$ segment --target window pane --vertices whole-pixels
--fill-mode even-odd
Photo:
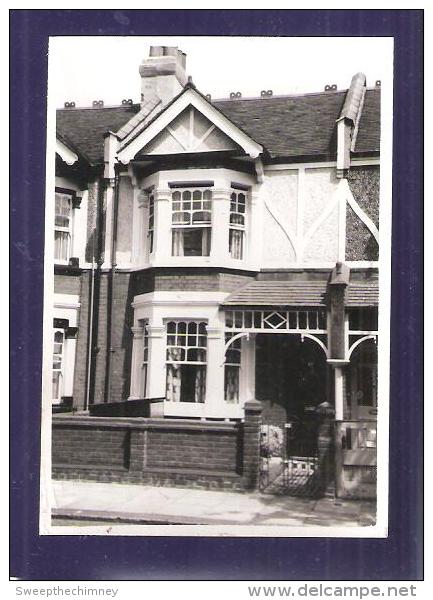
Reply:
[[[69,239],[70,237],[68,232],[60,231],[55,231],[54,248],[54,254],[56,259],[63,260],[67,260],[69,252]]]
[[[199,335],[197,339],[197,345],[200,347],[204,347],[204,349],[207,345],[207,339],[206,335]]]
[[[202,192],[199,190],[195,190],[193,193],[193,200],[195,201],[199,200],[200,202],[202,197]]]
[[[185,352],[184,348],[176,347],[170,347],[172,348],[167,348],[167,361],[174,362],[180,362],[185,361]]]
[[[52,399],[55,400],[60,400],[60,371],[55,371],[57,372],[53,372],[52,383]]]
[[[182,193],[182,197],[183,201],[190,201],[191,199],[191,192],[187,190]]]
[[[189,322],[188,325],[188,333],[191,334],[196,334],[197,332],[197,323],[195,322]]]
[[[197,344],[197,336],[195,335],[188,335],[187,338],[187,345],[190,346],[196,346]]]
[[[190,362],[206,362],[206,350],[197,348],[190,348],[187,352],[187,361]]]
[[[204,239],[205,235],[203,229],[184,229],[183,232],[183,247],[185,256],[203,256],[207,255]]]
[[[181,379],[180,366],[168,364],[167,367],[166,393],[166,397],[168,401],[178,402],[180,399]]]
[[[206,368],[199,365],[179,365],[177,368],[172,365],[167,365],[167,377],[166,392],[167,400],[177,402],[182,402],[203,403],[205,399],[205,390]]]
[[[225,379],[224,383],[225,397],[225,401],[229,403],[233,403],[237,404],[239,401],[239,367],[227,365],[225,368]]]
[[[231,258],[239,260],[242,260],[243,256],[243,231],[238,230],[230,229],[229,236],[229,249]]]

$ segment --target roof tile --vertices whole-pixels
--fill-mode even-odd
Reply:
[[[335,124],[340,115],[347,91],[340,91],[282,97],[277,96],[253,99],[217,100],[211,103],[236,125],[242,129],[256,141],[264,146],[272,158],[300,159],[304,157],[317,158],[334,158],[336,150],[336,129]],[[103,162],[103,134],[109,130],[125,134],[131,127],[123,127],[136,115],[139,122],[140,105],[124,106],[93,109],[61,109],[57,111],[57,124],[58,132],[66,137],[88,157],[93,164]],[[380,146],[380,88],[367,89],[356,142],[355,152],[377,152]]]
[[[227,307],[234,306],[257,306],[271,307],[302,306],[317,307],[326,306],[327,281],[311,281],[256,280],[230,294],[222,304]],[[346,306],[351,307],[378,306],[378,280],[373,280],[368,282],[350,282],[346,294]]]

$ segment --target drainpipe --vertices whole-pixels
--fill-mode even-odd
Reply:
[[[104,186],[104,180],[102,176],[98,176],[96,180],[96,217],[94,233],[92,244],[92,257],[91,280],[89,311],[90,315],[88,333],[88,356],[86,378],[86,392],[84,410],[87,410],[90,404],[94,402],[95,360],[97,350],[98,330],[99,319],[98,316],[98,310],[100,291],[102,239],[103,202]]]
[[[84,406],[84,410],[87,410],[90,402],[90,375],[92,370],[93,354],[92,348],[93,344],[93,328],[94,306],[94,295],[95,273],[95,240],[93,235],[92,244],[92,260],[90,286],[90,297],[89,308],[90,316],[88,330],[87,360],[86,383],[86,393]],[[96,234],[96,227],[95,232]]]
[[[116,264],[117,242],[118,205],[119,193],[119,176],[118,169],[115,167],[114,187],[112,217],[112,221],[111,225],[112,237],[110,264],[110,274],[107,311],[108,315],[107,322],[107,345],[106,368],[106,402],[112,402],[112,360],[115,349],[113,346],[113,335],[114,305],[114,291]]]

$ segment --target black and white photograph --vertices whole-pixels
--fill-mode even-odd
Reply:
[[[344,37],[68,37],[50,37],[49,50],[44,301],[44,330],[40,534],[45,535],[89,535],[319,537],[387,537],[388,527],[388,481],[393,45],[392,38]]]

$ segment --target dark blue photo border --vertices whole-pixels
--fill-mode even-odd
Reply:
[[[423,495],[422,322],[423,124],[423,11],[419,10],[158,10],[140,11],[90,10],[14,10],[10,12],[11,138],[10,150],[11,318],[10,354],[11,358],[10,437],[11,460],[10,575],[27,580],[179,579],[270,580],[415,580],[423,578]],[[51,536],[38,536],[40,443],[40,403],[42,338],[47,57],[49,35],[140,35],[393,36],[395,45],[393,173],[393,219],[391,343],[390,496],[389,538],[385,539],[277,538],[202,538]],[[290,63],[281,67],[290,72]]]

